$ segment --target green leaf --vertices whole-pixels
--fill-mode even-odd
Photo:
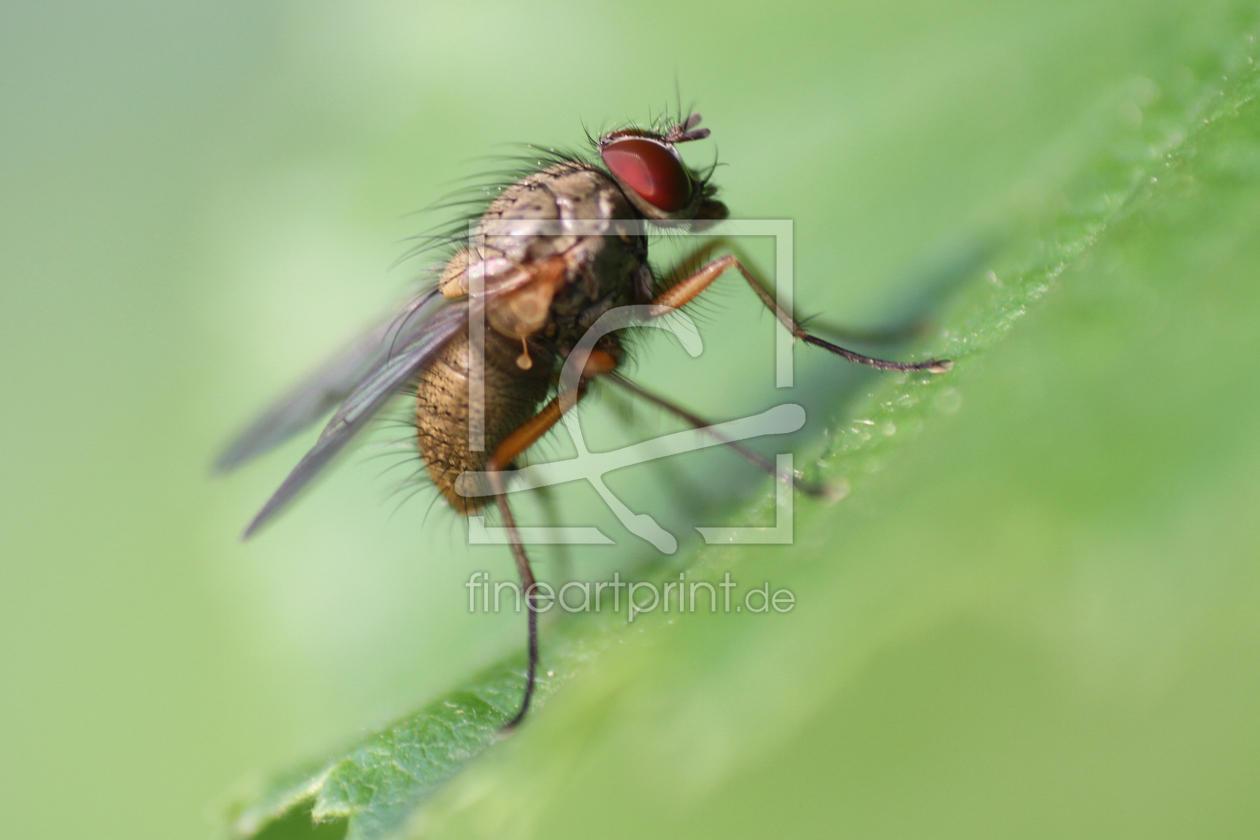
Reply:
[[[397,836],[727,836],[734,834],[910,836],[1242,835],[1260,823],[1250,790],[1258,772],[1255,527],[1260,446],[1256,441],[1260,234],[1260,84],[1250,16],[1220,15],[1213,30],[1172,40],[1158,67],[1125,79],[1046,149],[1046,164],[1006,206],[1002,251],[971,277],[939,317],[944,353],[959,362],[948,376],[870,377],[869,397],[838,412],[814,468],[851,492],[840,506],[797,500],[795,546],[704,548],[680,566],[691,580],[771,581],[797,595],[790,614],[647,613],[627,627],[623,613],[585,616],[547,626],[538,708],[526,726],[505,740],[496,731],[519,702],[521,661],[517,657],[324,763],[282,780],[234,816],[235,833],[248,838],[305,809],[315,821],[341,820],[352,840]],[[768,496],[732,521],[762,523],[774,508]]]
[[[278,778],[247,805],[238,806],[231,818],[235,835],[254,838],[275,821],[296,810],[307,813],[313,825],[348,820],[348,840],[388,836],[423,801],[474,757],[499,740],[501,727],[518,710],[524,685],[521,664],[513,660],[474,676],[466,689],[458,690],[376,732],[345,753],[329,761],[299,769]],[[594,622],[569,622],[546,648],[546,670],[538,679],[534,703],[541,706],[566,676],[576,672],[607,642],[606,636],[613,622],[604,619],[602,627],[585,626]]]

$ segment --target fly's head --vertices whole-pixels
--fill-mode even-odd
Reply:
[[[697,128],[701,118],[699,114],[692,114],[683,121],[662,132],[633,128],[619,129],[601,137],[594,143],[604,165],[636,209],[648,219],[657,223],[690,222],[693,228],[726,218],[728,214],[726,206],[714,198],[716,190],[707,177],[686,166],[676,148],[677,144],[703,139],[710,135],[709,128]]]

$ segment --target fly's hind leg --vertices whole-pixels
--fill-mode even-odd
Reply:
[[[507,731],[518,725],[526,716],[534,693],[539,656],[537,610],[537,584],[506,493],[504,475],[514,461],[559,422],[565,411],[577,402],[563,393],[553,399],[536,415],[506,437],[495,449],[484,467],[505,527],[526,598],[528,618],[528,661],[526,687],[519,710],[502,728]],[[601,350],[593,350],[585,366],[582,381],[578,387],[578,397],[582,397],[586,380],[595,375],[612,371],[616,365],[611,356]]]

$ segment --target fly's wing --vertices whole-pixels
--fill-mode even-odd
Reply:
[[[388,342],[383,359],[360,380],[328,423],[313,447],[301,460],[250,523],[242,536],[248,537],[277,514],[368,422],[396,392],[398,387],[408,381],[431,357],[467,323],[468,311],[465,304],[455,304],[439,310],[397,341]]]
[[[423,292],[376,329],[332,358],[280,399],[235,438],[214,464],[216,472],[229,471],[277,446],[317,421],[345,399],[373,371],[383,364],[393,348],[408,342],[423,322],[422,309],[439,295],[435,286]]]

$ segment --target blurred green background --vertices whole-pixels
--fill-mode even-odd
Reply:
[[[1255,836],[1260,642],[1256,566],[1256,230],[1260,169],[1251,83],[1227,74],[1217,85],[1229,106],[1177,169],[1112,217],[1063,197],[1158,158],[1144,142],[1186,133],[1224,55],[1248,73],[1249,4],[1221,2],[861,2],[841,4],[287,3],[8,3],[0,13],[0,110],[6,432],[0,445],[0,799],[6,837],[205,837],[240,779],[318,754],[430,699],[521,644],[518,621],[466,613],[463,583],[473,569],[511,575],[505,552],[465,547],[460,524],[423,493],[395,511],[405,455],[353,456],[280,522],[246,545],[235,536],[303,449],[301,440],[225,481],[208,476],[215,451],[251,413],[400,296],[421,265],[390,266],[426,219],[412,216],[513,141],[578,145],[583,131],[672,107],[676,82],[714,132],[723,197],[736,217],[794,219],[796,300],[845,324],[874,325],[932,311],[940,320],[932,345],[965,357],[916,438],[872,456],[844,434],[881,380],[799,351],[796,368],[812,423],[795,443],[856,490],[839,508],[800,504],[797,546],[731,561],[795,588],[801,608],[780,622],[694,621],[610,656],[438,803],[426,827],[462,834],[582,836]],[[660,340],[642,356],[638,378],[722,419],[772,404],[771,321],[731,282],[701,314],[707,352],[694,363]],[[768,489],[713,454],[690,458],[679,481],[643,469],[613,481],[629,505],[683,528]],[[978,271],[954,298],[938,295],[943,266],[1001,229],[1024,254],[1063,245],[1035,231],[1071,232],[1067,263],[1006,296]],[[545,573],[596,575],[646,555],[626,539],[616,550],[540,560]],[[573,516],[624,536],[588,490],[562,495]],[[1072,229],[1074,214],[1106,219],[1105,229]],[[673,428],[653,412],[640,411],[641,430]],[[1001,340],[1026,305],[1034,314]]]

